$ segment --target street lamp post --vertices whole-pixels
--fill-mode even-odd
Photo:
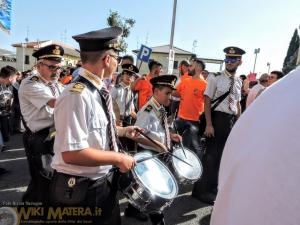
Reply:
[[[268,75],[270,71],[270,64],[271,63],[267,62],[268,70]]]
[[[257,57],[257,54],[260,53],[260,48],[258,48],[254,50],[255,58],[254,66],[253,71],[253,73],[255,73],[255,69]]]

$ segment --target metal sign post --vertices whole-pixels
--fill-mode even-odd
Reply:
[[[174,34],[175,30],[176,13],[177,4],[177,0],[174,0],[173,8],[172,25],[171,29],[170,44],[169,56],[168,67],[168,74],[172,74],[173,72],[174,61],[175,57],[175,53],[173,49]]]
[[[173,73],[174,63],[175,55],[175,51],[172,49],[170,49],[169,54],[168,69],[168,74],[172,74]]]

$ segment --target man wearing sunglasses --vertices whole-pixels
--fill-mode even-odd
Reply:
[[[135,134],[136,127],[131,126],[125,127],[117,127],[113,111],[112,100],[110,95],[103,81],[104,79],[111,78],[118,65],[119,38],[123,30],[119,27],[111,27],[73,36],[73,38],[79,43],[82,66],[79,71],[79,75],[72,85],[67,87],[57,101],[54,114],[55,115],[56,135],[54,150],[55,154],[51,165],[55,170],[51,185],[50,200],[51,204],[58,206],[73,206],[88,207],[92,211],[98,211],[92,216],[84,218],[94,224],[121,224],[119,203],[116,197],[118,185],[117,182],[119,173],[114,172],[117,167],[119,171],[124,173],[131,169],[135,166],[135,161],[132,156],[119,152],[117,144],[117,136],[132,138]]]
[[[53,153],[53,139],[47,139],[48,136],[54,128],[54,120],[53,115],[56,99],[62,91],[62,87],[57,82],[58,77],[64,52],[63,47],[53,44],[41,48],[32,54],[37,60],[37,74],[29,76],[22,81],[19,90],[19,98],[22,117],[24,125],[26,129],[23,138],[25,150],[30,170],[31,180],[26,192],[23,197],[23,201],[40,202],[44,202],[45,195],[44,190],[48,189],[47,182],[48,182],[44,177],[51,176],[50,164]]]
[[[203,158],[203,172],[201,180],[194,186],[193,195],[202,201],[213,205],[216,196],[218,181],[218,172],[224,146],[228,136],[236,120],[239,116],[241,111],[240,103],[242,82],[240,78],[235,75],[238,68],[242,63],[242,56],[246,52],[238,47],[231,46],[224,49],[225,55],[225,70],[219,75],[212,75],[207,78],[207,87],[204,93],[205,97],[205,104],[204,108],[206,120],[206,126],[204,134],[207,138],[207,146],[206,153]],[[213,111],[211,101],[223,96],[224,98]]]

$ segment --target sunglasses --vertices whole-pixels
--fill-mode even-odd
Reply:
[[[237,62],[241,60],[238,58],[225,58],[224,62],[227,63],[236,63]]]
[[[42,62],[41,63],[41,64],[47,67],[48,67],[49,70],[54,71],[60,70],[62,68],[59,66],[49,65]]]
[[[119,66],[120,63],[121,65],[122,59],[122,57],[116,55],[110,54],[110,56],[117,60]]]
[[[260,80],[261,83],[267,83],[269,81],[267,80]]]

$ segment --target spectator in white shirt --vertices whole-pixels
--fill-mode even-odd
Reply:
[[[268,86],[269,76],[267,73],[263,73],[265,74],[262,74],[259,80],[259,83],[257,84],[252,88],[250,90],[248,94],[248,95],[247,99],[246,104],[247,109],[252,102],[253,102],[260,92]]]
[[[220,169],[219,178],[218,194],[213,211],[210,225],[295,225],[299,224],[300,218],[300,172],[300,135],[299,131],[300,123],[300,105],[294,100],[299,98],[300,92],[299,86],[300,78],[300,67],[291,72],[273,86],[265,91],[241,117],[235,125],[227,141],[222,158]],[[251,139],[251,144],[241,146],[241,143],[249,142],[249,136]]]

